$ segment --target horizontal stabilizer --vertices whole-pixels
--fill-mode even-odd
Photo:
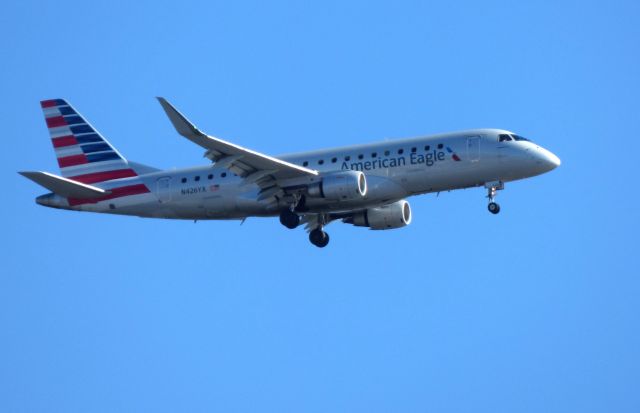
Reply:
[[[22,175],[54,193],[64,197],[82,199],[99,197],[110,194],[110,192],[94,186],[85,184],[52,174],[45,172],[18,172]]]

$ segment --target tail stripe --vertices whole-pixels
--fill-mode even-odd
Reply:
[[[57,138],[53,138],[52,140],[54,147],[54,148],[58,148],[68,146],[77,145],[78,143],[75,136],[73,135],[66,135]]]
[[[63,116],[60,116],[56,117],[52,117],[46,118],[47,127],[50,128],[58,127],[68,125],[65,121],[64,117]]]
[[[106,181],[111,180],[137,176],[134,170],[130,169],[124,169],[108,171],[87,174],[72,176],[68,179],[73,179],[73,180],[87,184]]]
[[[82,154],[78,155],[73,155],[65,157],[59,158],[58,159],[58,163],[60,167],[61,168],[65,168],[71,166],[79,165],[88,163],[88,159],[87,159],[86,155]]]
[[[120,159],[120,156],[114,152],[99,152],[101,153],[96,153],[84,155],[87,157],[89,163],[105,161],[110,160]]]
[[[55,153],[57,158],[61,158],[73,155],[78,155],[83,154],[83,152],[80,146],[76,145],[72,146],[70,146],[58,148],[55,149]]]
[[[90,133],[92,134],[76,135],[76,139],[78,143],[78,144],[82,144],[96,142],[104,142],[100,137],[100,136],[94,133]]]
[[[92,159],[97,159],[97,158],[105,160],[110,159],[120,159],[119,156],[108,147],[105,147],[105,144],[101,143],[94,143],[96,144],[81,145],[77,145],[55,148],[56,157],[64,157],[72,155],[86,154]],[[98,162],[94,160],[93,162]]]
[[[42,100],[41,104],[54,149],[61,169],[62,176],[69,178],[76,177],[82,182],[89,181],[93,183],[126,177],[138,176],[129,166],[128,162],[72,107],[63,99]]]
[[[74,176],[92,173],[111,171],[130,167],[128,165],[124,167],[121,161],[119,160],[115,161],[107,161],[96,163],[81,164],[74,166],[70,166],[63,169],[66,178],[70,178]]]
[[[90,126],[86,124],[81,124],[83,125],[71,126],[70,128],[72,132],[72,133],[77,134],[94,132],[94,131]]]
[[[45,100],[41,102],[42,107],[45,108],[61,105],[66,105],[67,103],[62,99],[52,99],[50,100]]]
[[[69,106],[59,106],[58,109],[61,115],[71,115],[78,114]]]
[[[105,151],[110,151],[110,147],[106,143],[102,143],[98,142],[100,143],[94,143],[83,145],[81,147],[83,152],[85,153],[89,153]]]
[[[85,184],[93,184],[100,183],[98,187],[109,191],[108,195],[87,199],[68,198],[69,206],[77,206],[87,204],[92,204],[113,199],[134,196],[146,196],[150,191],[133,168],[103,136],[97,131],[74,109],[63,99],[42,100],[41,104],[47,126],[61,171],[62,176]]]

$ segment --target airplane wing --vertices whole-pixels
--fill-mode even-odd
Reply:
[[[178,133],[207,150],[205,156],[215,162],[216,166],[227,168],[238,175],[245,178],[246,183],[257,183],[263,190],[261,198],[266,198],[278,192],[277,180],[318,176],[318,171],[296,165],[240,146],[206,134],[202,132],[164,98],[158,97],[160,103]]]
[[[45,172],[32,172],[20,172],[18,173],[49,190],[52,192],[62,196],[81,199],[94,198],[110,194],[110,192],[94,186],[85,184],[52,174]]]

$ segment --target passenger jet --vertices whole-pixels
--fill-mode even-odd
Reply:
[[[407,198],[414,195],[483,186],[487,191],[488,210],[496,215],[501,209],[495,201],[496,192],[503,189],[506,182],[532,177],[552,170],[560,165],[560,159],[549,151],[517,134],[502,129],[477,129],[413,138],[274,156],[266,155],[204,133],[195,126],[164,98],[157,98],[178,133],[205,149],[204,156],[213,162],[208,165],[182,169],[163,170],[127,160],[64,99],[43,100],[41,104],[60,170],[60,175],[44,172],[19,172],[24,176],[52,192],[36,197],[37,204],[54,208],[155,218],[199,220],[222,220],[277,216],[284,227],[293,229],[305,223],[311,244],[323,248],[329,243],[329,236],[324,229],[331,221],[338,221],[379,231],[409,226],[413,217]]]

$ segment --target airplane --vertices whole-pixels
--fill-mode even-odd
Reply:
[[[305,223],[311,244],[321,248],[329,244],[329,236],[324,227],[338,219],[345,223],[374,230],[385,230],[405,227],[412,222],[411,206],[406,198],[416,195],[483,186],[487,191],[489,213],[497,214],[501,207],[494,201],[498,191],[504,189],[505,183],[539,175],[555,169],[562,162],[552,152],[515,133],[500,129],[476,129],[419,137],[275,156],[266,155],[204,133],[164,98],[157,97],[177,133],[205,149],[204,156],[213,162],[209,165],[180,169],[163,170],[127,160],[81,115],[64,99],[42,100],[41,104],[60,170],[60,175],[39,171],[18,172],[51,192],[36,198],[37,204],[53,208],[154,218],[200,220],[244,220],[249,217],[278,217],[282,225],[291,230]]]

